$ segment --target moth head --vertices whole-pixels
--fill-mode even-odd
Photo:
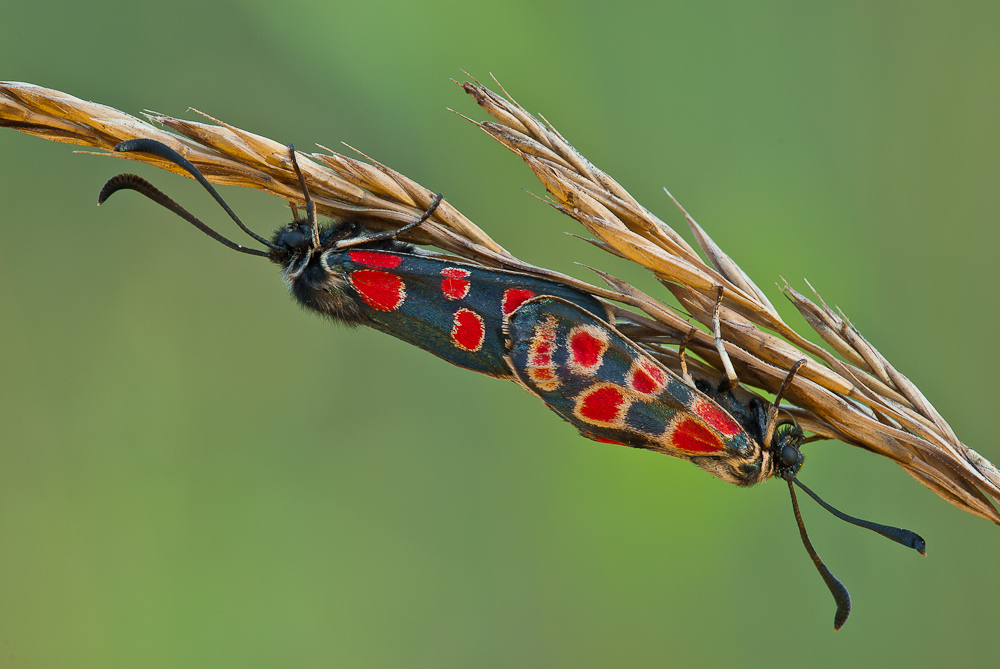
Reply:
[[[779,421],[775,424],[769,445],[765,447],[759,444],[767,439],[767,411],[760,411],[758,417],[761,422],[760,426],[744,424],[747,434],[747,442],[742,448],[728,451],[722,456],[695,456],[690,460],[710,474],[724,481],[740,486],[751,486],[774,477],[789,480],[797,474],[805,459],[799,448],[805,439],[803,433],[794,420],[787,419]]]
[[[229,248],[245,254],[265,257],[282,266],[285,280],[291,284],[305,272],[313,258],[321,255],[326,249],[342,249],[354,246],[394,240],[398,235],[419,226],[431,216],[443,199],[441,194],[436,194],[421,217],[396,230],[364,235],[358,233],[359,223],[345,223],[332,228],[320,228],[315,205],[310,195],[293,146],[288,144],[288,157],[300,187],[307,215],[281,228],[269,240],[248,229],[199,170],[184,156],[161,142],[145,138],[124,141],[115,146],[114,150],[121,153],[138,152],[148,153],[173,163],[186,171],[206,189],[242,231],[266,247],[266,251],[243,246],[225,237],[211,228],[142,178],[131,174],[120,174],[109,180],[102,188],[97,202],[101,204],[117,191],[127,189],[136,191],[177,214],[206,234]]]
[[[289,254],[293,254],[309,248],[309,231],[307,226],[303,222],[297,221],[292,224],[279,230],[274,238],[273,243]]]
[[[308,265],[310,261],[322,245],[314,240],[312,223],[307,219],[299,219],[275,231],[272,237],[268,257],[273,262],[283,267],[283,278],[288,282],[293,281],[299,277]]]
[[[774,462],[774,475],[785,480],[790,480],[796,476],[804,461],[804,457],[801,452],[800,448],[804,441],[804,433],[794,420],[786,419],[778,422],[775,426],[769,450]]]

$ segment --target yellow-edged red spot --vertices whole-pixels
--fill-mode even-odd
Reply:
[[[470,310],[462,308],[455,313],[453,319],[453,326],[451,334],[453,343],[459,348],[473,352],[478,351],[482,347],[485,334],[484,320],[481,316]]]
[[[623,423],[623,419],[631,402],[620,387],[613,384],[595,384],[577,396],[574,411],[576,417],[587,423],[604,426],[621,427]]]
[[[691,409],[693,413],[703,419],[705,422],[714,427],[726,437],[731,437],[743,431],[739,424],[724,410],[713,403],[700,399],[696,399]]]
[[[603,356],[608,347],[607,331],[590,326],[577,326],[571,330],[568,336],[569,360],[569,365],[576,373],[585,374],[590,374],[597,370],[603,361]]]
[[[651,395],[658,394],[665,386],[668,380],[666,374],[655,364],[647,360],[641,360],[636,364],[634,364],[628,373],[626,379],[627,384],[636,391],[643,394]]]
[[[391,273],[375,270],[358,270],[349,275],[350,282],[355,290],[369,306],[376,310],[389,312],[398,309],[403,303],[406,296],[405,285],[401,278]]]
[[[668,442],[676,448],[689,453],[700,454],[708,454],[722,452],[725,448],[718,436],[713,433],[703,425],[689,418],[681,417],[676,419],[668,430]]]
[[[509,315],[529,299],[535,296],[534,291],[527,289],[511,288],[504,291],[501,302],[502,312],[504,316]]]
[[[402,263],[402,258],[396,254],[367,251],[349,251],[348,255],[351,261],[365,265],[390,269],[398,267]]]
[[[543,339],[539,339],[531,349],[529,356],[530,364],[537,366],[547,366],[551,364],[552,360],[552,355],[554,348],[554,344],[550,341]]]
[[[461,299],[467,296],[470,289],[470,282],[465,278],[471,274],[468,270],[457,268],[446,268],[441,270],[441,274],[445,277],[442,281],[441,286],[442,291],[446,298],[453,300]]]
[[[555,317],[549,316],[546,321],[535,326],[534,335],[530,340],[527,361],[527,371],[530,381],[536,385],[540,391],[551,392],[558,388],[561,382],[555,370],[554,358],[557,324]]]

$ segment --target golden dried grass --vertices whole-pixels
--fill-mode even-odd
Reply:
[[[818,305],[785,284],[783,292],[835,354],[811,343],[786,324],[758,287],[685,211],[686,219],[708,264],[674,231],[636,201],[623,187],[589,162],[550,125],[542,123],[510,98],[473,81],[460,85],[495,120],[475,124],[523,159],[550,193],[553,206],[581,223],[594,237],[591,243],[651,270],[694,320],[709,328],[718,288],[723,287],[721,327],[727,353],[742,383],[774,393],[795,360],[808,359],[784,395],[795,407],[784,406],[808,432],[854,445],[892,459],[917,480],[959,508],[1000,524],[1000,515],[989,499],[1000,502],[1000,472],[987,460],[960,442],[942,417],[907,378],[898,372],[849,322],[818,299]],[[215,124],[188,121],[148,112],[148,122],[111,108],[30,84],[0,81],[0,125],[51,140],[110,150],[120,141],[142,137],[156,139],[183,153],[212,183],[257,188],[293,203],[303,202],[284,145],[207,117]],[[709,332],[693,328],[685,315],[624,282],[599,271],[609,290],[517,260],[445,200],[427,223],[407,237],[415,243],[433,246],[487,266],[504,267],[562,281],[645,313],[619,309],[625,333],[670,367],[679,368],[675,345],[684,338],[702,360],[691,362],[695,373],[719,379],[725,367]],[[329,217],[360,216],[374,229],[397,228],[422,214],[434,193],[386,166],[326,151],[299,160],[319,212]],[[149,163],[183,175],[178,167],[149,155],[98,153]]]

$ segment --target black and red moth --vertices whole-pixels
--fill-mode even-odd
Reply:
[[[820,560],[807,537],[794,493],[793,482],[836,516],[924,553],[924,540],[910,531],[851,518],[826,504],[795,478],[802,464],[803,433],[793,420],[777,420],[776,403],[798,367],[793,367],[773,404],[756,396],[742,403],[731,392],[703,380],[685,380],[660,364],[615,328],[610,308],[594,296],[552,280],[426,255],[395,237],[427,220],[441,200],[438,195],[421,218],[395,231],[372,233],[353,220],[321,228],[292,147],[288,151],[306,202],[306,216],[278,229],[269,241],[248,229],[189,160],[158,141],[141,139],[119,143],[115,151],[151,153],[181,166],[203,185],[244,232],[268,248],[264,251],[242,246],[220,235],[142,178],[126,173],[108,180],[99,196],[99,204],[122,188],[137,191],[174,212],[226,246],[243,253],[265,257],[279,265],[292,295],[300,304],[338,322],[371,327],[415,345],[461,367],[497,378],[514,380],[590,439],[656,451],[690,461],[715,477],[745,487],[776,477],[787,481],[803,543],[837,601],[836,630],[847,620],[851,606],[849,593]]]
[[[776,458],[771,449],[762,448],[767,421],[767,404],[757,398],[745,407],[717,393],[710,386],[694,387],[666,369],[609,324],[560,297],[553,295],[533,299],[509,316],[504,327],[508,349],[508,361],[522,385],[545,402],[547,406],[593,440],[648,449],[690,461],[721,480],[747,487],[777,475],[784,479],[795,475],[803,461],[798,449],[803,433],[789,420],[779,425],[774,444],[790,445],[791,451]]]

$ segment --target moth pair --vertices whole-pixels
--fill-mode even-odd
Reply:
[[[845,623],[851,607],[848,591],[825,567],[808,540],[795,497],[793,482],[843,520],[868,528],[923,553],[924,541],[912,532],[853,519],[828,506],[795,478],[804,460],[800,449],[805,437],[793,420],[778,420],[776,404],[798,366],[792,368],[773,405],[758,396],[743,404],[729,391],[705,381],[692,382],[666,369],[614,327],[610,308],[594,296],[552,280],[428,255],[396,238],[427,220],[442,200],[437,195],[422,217],[395,231],[371,233],[354,220],[321,227],[292,146],[288,153],[304,197],[307,215],[277,230],[269,240],[247,228],[197,169],[181,155],[160,142],[142,139],[120,143],[114,150],[151,153],[181,166],[204,186],[242,230],[268,250],[245,247],[222,236],[139,176],[124,174],[111,178],[101,191],[99,204],[120,189],[133,189],[169,209],[224,245],[243,253],[265,257],[279,265],[292,294],[300,304],[331,319],[351,325],[366,325],[418,346],[460,367],[520,384],[590,439],[657,451],[692,462],[714,476],[744,487],[775,477],[787,480],[803,543],[837,601],[835,630]]]

